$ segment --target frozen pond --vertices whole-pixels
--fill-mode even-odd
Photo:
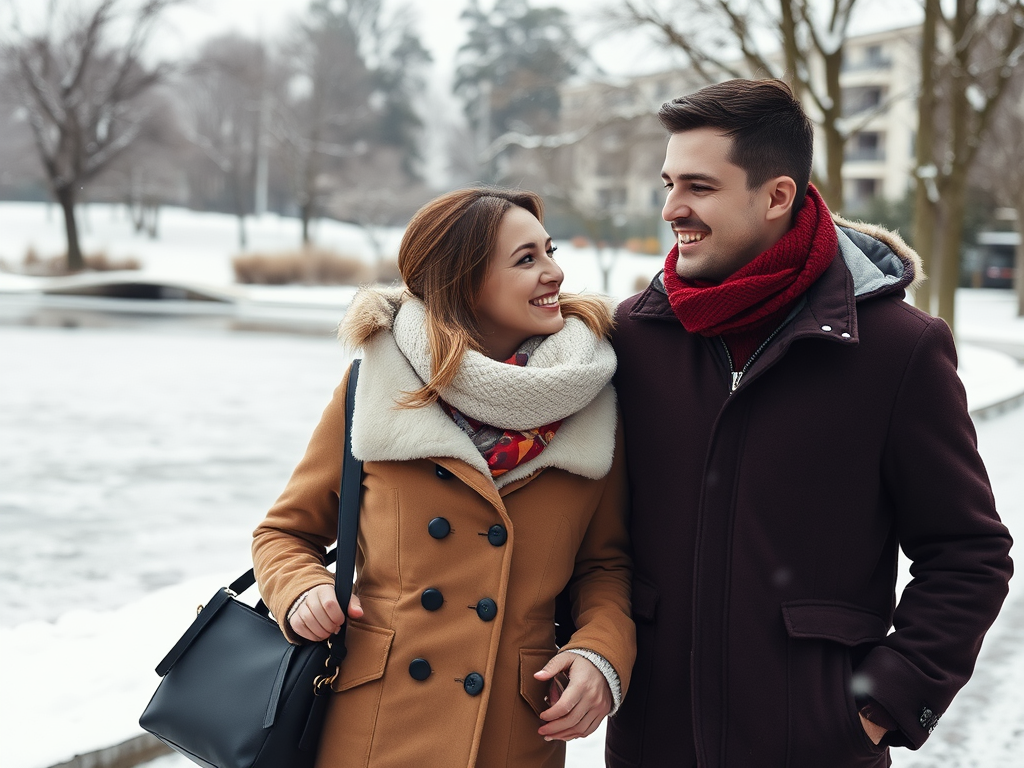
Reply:
[[[55,618],[78,608],[101,611],[136,602],[144,594],[204,573],[237,573],[249,567],[249,534],[285,483],[350,357],[332,337],[199,330],[154,323],[125,329],[0,327],[0,628]],[[893,763],[901,768],[1008,768],[1020,765],[1024,716],[1024,603],[1014,581],[1005,609],[985,644],[976,675],[945,716],[941,727],[921,754],[896,750]],[[1024,513],[1024,408],[978,424],[979,437],[1001,513],[1013,532],[1019,532]],[[569,746],[568,768],[588,768],[601,764],[601,737],[597,735]],[[183,768],[191,763],[175,757],[161,759],[153,768]]]
[[[0,328],[0,627],[37,619],[52,620],[70,608],[108,609],[133,601],[148,591],[204,573],[240,571],[249,567],[249,534],[284,485],[350,357],[332,337],[176,330]]]

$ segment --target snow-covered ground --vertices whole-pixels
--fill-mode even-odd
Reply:
[[[113,259],[132,257],[140,261],[145,276],[219,286],[233,283],[230,258],[239,252],[237,218],[217,213],[200,213],[172,207],[161,209],[158,240],[135,232],[123,206],[96,204],[80,207],[79,220],[83,252],[103,251]],[[35,203],[0,203],[0,259],[11,265],[19,264],[30,246],[42,257],[64,253],[65,246],[62,216],[59,207]],[[270,214],[248,220],[248,252],[271,252],[297,250],[302,238],[298,220]],[[365,231],[354,225],[322,219],[313,224],[313,238],[318,245],[371,262],[374,253]],[[565,290],[602,290],[601,275],[591,251],[559,241],[557,256],[566,273]],[[623,253],[611,275],[614,294],[629,295],[638,276],[652,276],[660,267],[661,258]],[[319,301],[333,289],[319,291],[285,286],[248,288],[244,291],[265,300]],[[387,258],[396,258],[402,231],[391,227],[377,232]],[[29,288],[37,282],[0,271],[0,291]]]
[[[350,356],[326,333],[306,336],[209,330],[170,322],[139,322],[102,328],[0,327],[0,736],[4,768],[46,768],[75,755],[117,743],[138,734],[136,720],[157,682],[153,667],[216,588],[249,566],[249,533],[283,486]],[[921,754],[896,753],[899,768],[1018,767],[1024,740],[1024,602],[1015,588],[985,646],[977,673]],[[229,283],[228,257],[234,252],[235,224],[229,217],[165,210],[159,243],[135,235],[117,209],[94,205],[85,216],[86,249],[142,258],[147,274],[220,285]],[[1013,531],[1024,521],[1024,408],[978,423],[979,437],[1001,512]],[[1017,319],[1009,292],[965,291],[960,296],[960,337],[1024,347],[1024,321]],[[970,346],[961,346],[961,371],[974,407],[1024,391],[1024,370],[1005,356]],[[58,210],[47,223],[44,205],[0,204],[0,257],[19,257],[30,242],[44,255],[61,250]],[[296,222],[267,217],[250,229],[254,249],[288,248],[299,239]],[[570,289],[601,287],[592,255],[566,246],[559,252]],[[658,259],[625,255],[613,275],[613,293],[631,294],[636,276],[654,274]],[[356,227],[323,223],[319,233],[342,250],[368,257],[369,249]],[[569,744],[569,768],[603,765],[600,736]],[[310,301],[305,288],[264,289],[280,301]],[[0,292],[36,285],[0,274]],[[159,761],[162,768],[191,765],[173,756]],[[61,727],[53,728],[54,701],[60,701]]]

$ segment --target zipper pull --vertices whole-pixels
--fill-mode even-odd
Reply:
[[[735,392],[737,389],[744,374],[744,371],[735,371],[731,372],[732,379],[732,383],[730,393]]]

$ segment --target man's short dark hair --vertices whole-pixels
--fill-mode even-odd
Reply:
[[[733,146],[729,160],[747,173],[747,189],[756,189],[770,179],[783,175],[791,177],[796,183],[797,193],[793,208],[794,214],[802,204],[810,178],[813,149],[813,130],[810,122],[788,85],[777,79],[750,80],[734,79],[705,87],[694,93],[663,104],[658,115],[663,126],[673,134],[701,128],[712,128],[733,139]]]

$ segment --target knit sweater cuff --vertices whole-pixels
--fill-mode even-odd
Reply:
[[[622,696],[620,678],[611,663],[601,655],[591,650],[574,648],[564,651],[581,656],[593,664],[604,676],[609,686],[613,700],[613,705],[608,717],[615,716],[622,702]]]
[[[313,587],[304,592],[296,599],[288,610],[286,616],[286,621],[289,621],[308,596],[317,587]]]

